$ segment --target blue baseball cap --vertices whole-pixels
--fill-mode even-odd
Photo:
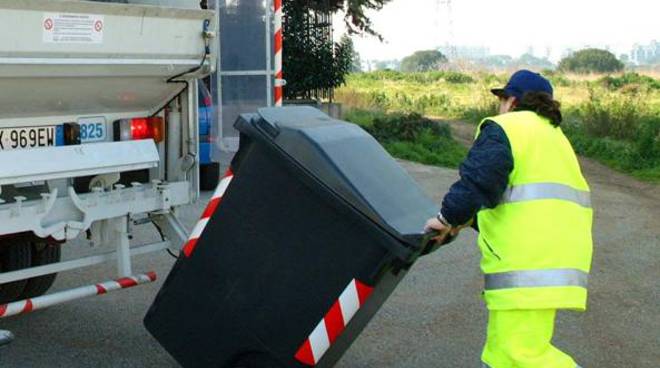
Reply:
[[[527,70],[519,70],[512,75],[504,88],[491,89],[491,92],[498,97],[515,97],[517,100],[521,100],[524,94],[530,92],[542,92],[547,93],[552,96],[553,94],[553,87],[549,81],[538,73]]]

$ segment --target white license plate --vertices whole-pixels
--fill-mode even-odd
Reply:
[[[81,118],[77,121],[80,126],[80,137],[81,143],[86,143],[93,142],[102,141],[106,140],[106,122],[104,117],[94,117],[90,118]]]
[[[0,129],[0,150],[9,150],[42,147],[61,145],[62,137],[62,126],[44,126],[42,127],[3,128]]]

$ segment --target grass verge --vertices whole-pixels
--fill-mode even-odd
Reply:
[[[453,138],[448,125],[425,118],[417,113],[388,113],[357,109],[353,109],[345,112],[344,119],[359,125],[376,138],[393,157],[430,165],[457,168],[467,153],[467,149]]]

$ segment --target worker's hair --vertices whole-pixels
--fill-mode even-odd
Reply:
[[[543,92],[529,92],[524,94],[521,100],[517,102],[515,109],[517,111],[532,111],[543,117],[549,119],[554,126],[559,126],[562,121],[562,115],[560,109],[560,103],[554,99],[550,94]]]

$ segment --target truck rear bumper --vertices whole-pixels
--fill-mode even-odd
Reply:
[[[77,145],[58,147],[48,147],[0,152],[0,165],[3,169],[0,175],[0,185],[14,184],[19,183],[113,173],[157,167],[159,160],[159,155],[156,146],[152,140],[136,140],[138,141],[105,142],[83,145]]]
[[[188,182],[179,182],[163,184],[155,182],[147,185],[135,184],[129,188],[116,188],[110,191],[78,194],[70,186],[68,196],[58,198],[56,189],[44,195],[42,200],[22,201],[0,205],[0,235],[12,234],[32,231],[41,238],[51,237],[57,240],[69,240],[74,238],[89,229],[93,222],[135,214],[148,213],[158,211],[168,211],[173,207],[190,203],[190,191]]]

